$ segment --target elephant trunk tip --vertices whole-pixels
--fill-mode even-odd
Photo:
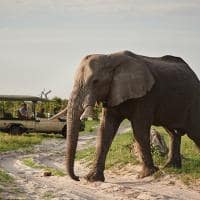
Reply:
[[[67,170],[66,168],[68,176],[72,179],[76,181],[80,181],[79,176],[76,176],[74,172],[74,170],[72,166],[68,166],[70,165],[69,161],[67,164]]]
[[[79,177],[75,175],[70,175],[70,178],[76,181],[80,181]]]

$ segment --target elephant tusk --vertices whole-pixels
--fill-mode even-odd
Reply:
[[[81,121],[85,121],[83,120],[90,118],[94,118],[95,115],[94,112],[93,106],[87,106],[80,118]]]

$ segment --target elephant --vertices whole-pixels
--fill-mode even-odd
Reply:
[[[165,131],[169,134],[170,138],[169,150],[168,155],[168,159],[166,163],[165,162],[165,167],[169,167],[180,168],[182,167],[182,161],[181,157],[182,157],[180,152],[181,144],[181,135],[182,137],[185,133],[179,130],[169,130],[169,129],[165,127]]]
[[[191,140],[200,148],[200,125],[199,121],[200,111],[200,82],[196,75],[189,66],[182,58],[169,55],[161,57],[149,57],[136,54],[130,51],[123,51],[110,54],[95,54],[89,55],[82,59],[75,75],[74,83],[67,107],[67,126],[66,167],[68,175],[73,179],[78,181],[79,177],[74,174],[74,163],[79,133],[80,120],[89,117],[92,113],[93,108],[97,102],[103,103],[102,115],[99,129],[97,135],[96,154],[93,166],[86,178],[89,181],[104,181],[105,160],[113,139],[115,136],[120,124],[124,119],[128,119],[131,123],[135,139],[138,144],[142,162],[142,169],[138,176],[141,178],[148,176],[159,170],[154,164],[151,153],[150,144],[150,129],[151,125],[166,127],[172,138],[170,155],[166,166],[171,165],[181,165],[180,149],[181,135],[186,133]]]

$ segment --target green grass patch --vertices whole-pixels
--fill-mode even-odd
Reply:
[[[60,139],[58,138],[63,139],[64,139],[63,135],[59,134],[49,133],[25,133],[27,134],[23,134],[23,136],[31,137],[35,136],[39,137],[43,139],[48,139],[55,138],[58,139],[56,138]]]
[[[115,166],[122,167],[125,165],[129,163],[134,164],[138,163],[138,162],[132,152],[132,148],[133,140],[134,140],[132,132],[126,132],[128,133],[118,135],[114,140],[108,153],[106,161],[106,167],[107,169]]]
[[[2,169],[0,169],[0,199],[5,199],[5,196],[6,198],[8,194],[15,194],[16,192],[17,186],[15,182],[13,177],[8,174],[7,172]]]
[[[7,133],[0,132],[0,153],[3,152],[17,150],[27,150],[27,151],[32,149],[34,145],[39,144],[41,143],[43,139],[50,139],[54,138],[63,139],[63,136],[62,136],[58,134],[52,134],[38,133],[34,133],[24,134],[20,136],[7,134]]]
[[[80,160],[84,159],[86,162],[91,161],[93,161],[95,157],[95,147],[91,147],[84,149],[77,152],[76,156],[76,160]]]
[[[0,133],[0,152],[4,152],[9,151],[21,149],[30,149],[34,145],[39,144],[41,143],[43,138],[39,136],[35,135],[29,136],[13,136],[8,134],[2,133]]]
[[[186,136],[182,136],[181,154],[183,155],[182,164],[182,168],[180,169],[167,168],[162,170],[166,173],[172,174],[176,174],[183,182],[188,183],[200,180],[200,156],[198,150],[194,144],[192,140],[191,140]],[[138,162],[132,152],[132,143],[134,139],[132,133],[128,131],[128,133],[117,135],[114,140],[107,156],[106,163],[106,169],[116,166],[122,167],[129,163],[136,164]],[[91,147],[77,152],[77,156],[76,159],[79,160],[83,159],[87,164],[93,161],[95,157],[95,147]],[[155,164],[159,166],[163,166],[166,161],[167,157],[162,157],[155,149],[151,151]],[[168,135],[162,127],[155,127],[164,137],[168,145],[169,138]],[[160,176],[160,174],[157,175]]]
[[[114,140],[107,156],[106,163],[106,167],[107,169],[112,167],[114,166],[121,167],[129,163],[135,164],[139,162],[135,159],[135,158],[131,152],[132,150],[132,145],[133,137],[131,132],[129,132],[127,133],[118,135]],[[76,159],[79,160],[83,159],[87,162],[89,162],[89,163],[93,161],[95,157],[95,147],[91,147],[77,152]]]
[[[183,157],[182,160],[182,167],[181,169],[169,168],[164,169],[165,172],[172,174],[176,174],[186,183],[190,183],[188,182],[193,181],[196,179],[200,179],[200,155],[198,150],[192,140],[190,140],[186,135],[181,137],[181,153]],[[166,162],[166,158],[161,157],[155,150],[152,154],[153,154],[154,162],[155,160],[156,165],[160,165],[162,166]],[[164,135],[165,140],[167,143],[167,145],[169,141],[169,137],[168,135],[162,127],[156,127],[157,130],[163,135]]]
[[[183,157],[182,160],[182,169],[168,168],[163,169],[164,172],[171,174],[177,175],[184,183],[188,184],[191,182],[199,181],[200,179],[200,155],[198,150],[192,140],[190,140],[186,135],[181,137],[181,153]],[[156,151],[152,152],[152,153],[155,164],[158,165],[163,166],[166,161],[167,158],[165,157],[160,156],[158,152]],[[167,144],[168,144],[169,140],[169,137],[165,130],[161,127],[156,127],[156,128],[164,137]]]
[[[48,191],[43,194],[43,199],[46,200],[50,200],[54,198],[55,197],[54,194],[55,196],[54,192],[50,191]]]
[[[100,122],[95,120],[88,120],[86,121],[85,122],[85,130],[83,131],[88,132],[92,132],[97,129],[98,125],[99,127]]]
[[[58,176],[65,176],[65,173],[60,170],[53,168],[43,165],[41,165],[37,163],[31,158],[27,158],[22,160],[25,165],[30,167],[33,168],[37,169],[41,169],[45,171],[51,172],[53,174],[51,175]]]
[[[183,157],[182,162],[182,167],[181,169],[177,169],[171,168],[165,170],[169,173],[175,174],[179,174],[182,181],[183,180],[186,184],[189,183],[190,181],[194,181],[198,179],[200,180],[200,155],[197,148],[194,144],[192,140],[190,140],[187,136],[183,136],[182,138],[181,153]]]
[[[3,183],[9,184],[7,183],[13,183],[14,180],[12,176],[11,176],[7,173],[1,169],[0,170],[0,181],[1,185]]]

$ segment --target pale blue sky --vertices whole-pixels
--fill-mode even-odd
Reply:
[[[1,71],[0,86],[0,94],[20,94],[39,95],[40,91],[44,88],[53,90],[51,96],[55,96],[68,97],[72,87],[74,73],[82,57],[88,54],[95,53],[109,53],[124,50],[130,50],[136,53],[151,56],[161,56],[167,54],[179,56],[185,59],[197,74],[200,78],[200,0],[114,0],[0,0],[0,67]]]

